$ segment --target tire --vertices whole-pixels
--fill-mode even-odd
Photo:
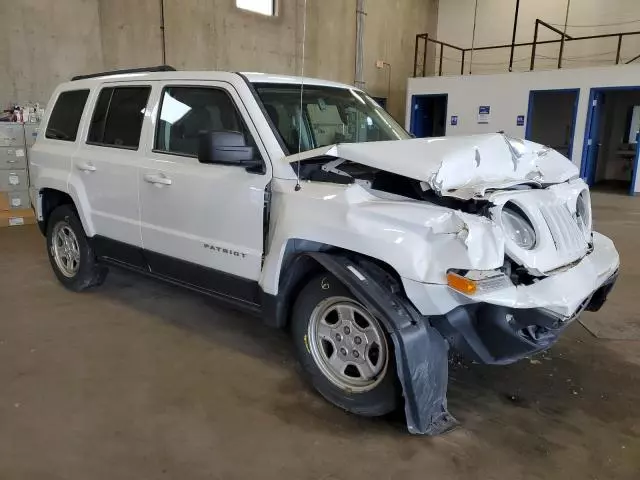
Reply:
[[[307,378],[315,389],[327,400],[338,407],[355,414],[372,417],[384,415],[395,410],[400,392],[396,376],[395,361],[392,345],[383,326],[353,296],[346,287],[331,274],[325,273],[312,278],[302,290],[297,298],[292,311],[291,330],[296,354]],[[364,330],[368,322],[371,327]],[[356,357],[354,351],[360,352]]]
[[[55,274],[59,281],[68,289],[75,292],[79,292],[103,283],[108,271],[106,267],[98,264],[93,250],[86,236],[82,225],[74,208],[69,205],[62,205],[53,211],[48,219],[46,237],[48,257]]]

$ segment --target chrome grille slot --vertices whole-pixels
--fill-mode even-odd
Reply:
[[[583,233],[578,226],[575,220],[566,206],[557,204],[559,205],[545,205],[540,207],[540,211],[546,222],[558,252],[564,256],[580,256],[585,253],[588,246]]]

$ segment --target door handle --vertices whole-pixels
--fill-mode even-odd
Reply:
[[[96,167],[90,162],[80,162],[76,164],[76,166],[79,170],[88,172],[92,172],[96,171]]]
[[[170,185],[172,184],[172,180],[164,175],[165,174],[145,174],[143,177],[146,182],[158,185]]]

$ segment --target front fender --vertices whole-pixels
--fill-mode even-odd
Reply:
[[[305,184],[299,194],[274,182],[268,254],[265,259],[261,281],[262,290],[271,294],[277,294],[282,265],[286,265],[288,255],[306,248],[295,243],[312,242],[316,245],[326,245],[354,252],[377,259],[389,265],[403,278],[422,283],[446,284],[446,271],[451,268],[487,270],[500,267],[504,261],[504,238],[501,230],[489,219],[434,205],[401,197],[381,199],[356,184],[348,186],[316,183]]]

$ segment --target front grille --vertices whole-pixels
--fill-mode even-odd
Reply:
[[[568,209],[565,205],[542,205],[540,210],[547,224],[555,244],[557,250],[561,255],[566,256],[577,257],[583,255],[587,248],[587,242],[583,233]]]

